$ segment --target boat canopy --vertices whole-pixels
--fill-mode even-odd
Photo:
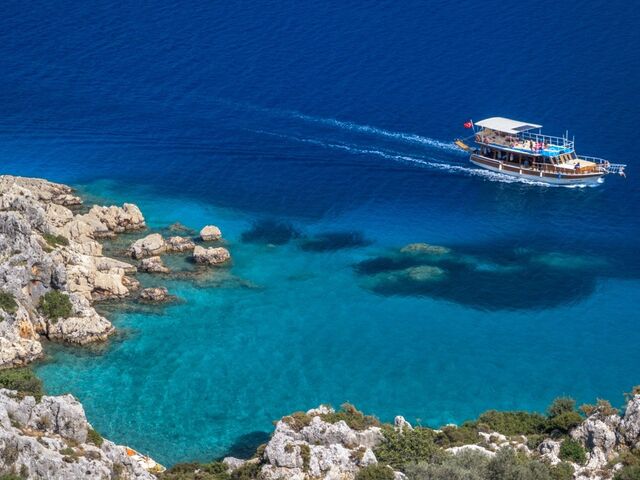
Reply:
[[[542,125],[533,124],[514,120],[502,117],[493,117],[476,122],[475,125],[493,130],[510,134],[518,134],[529,130],[542,128]]]

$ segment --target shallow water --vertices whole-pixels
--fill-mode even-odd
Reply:
[[[140,276],[145,283],[164,284],[183,301],[161,308],[108,308],[121,334],[105,346],[85,350],[49,345],[50,361],[37,367],[50,393],[71,392],[82,400],[92,423],[105,436],[147,452],[164,463],[245,453],[263,440],[281,414],[327,402],[337,405],[346,400],[388,421],[397,413],[433,426],[468,419],[489,408],[542,410],[556,395],[569,394],[584,402],[600,397],[621,402],[621,393],[639,382],[640,366],[636,305],[640,288],[638,181],[632,154],[639,146],[635,129],[638,99],[638,10],[629,4],[585,2],[571,9],[573,28],[566,28],[566,10],[556,3],[406,3],[380,6],[252,4],[250,12],[240,5],[117,5],[109,1],[93,5],[35,3],[27,14],[21,4],[8,2],[0,26],[0,61],[4,82],[0,94],[0,155],[4,172],[70,182],[93,201],[139,204],[153,229],[164,229],[177,220],[196,230],[211,222],[221,227],[234,260],[230,272],[196,282]],[[545,124],[549,133],[575,132],[579,152],[630,164],[628,179],[612,178],[593,188],[563,188],[535,185],[473,168],[449,140],[463,134],[462,121],[494,115],[511,116]],[[443,258],[402,256],[398,249],[414,241],[452,248]],[[407,267],[439,267],[446,273],[433,278],[407,273]],[[182,258],[166,259],[176,269],[192,268]],[[504,31],[510,21],[524,28]]]

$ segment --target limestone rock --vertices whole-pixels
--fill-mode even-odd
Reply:
[[[363,431],[352,430],[343,420],[331,424],[320,417],[330,411],[326,406],[310,410],[306,414],[311,417],[309,424],[298,429],[291,426],[286,417],[278,422],[274,433],[264,451],[265,464],[261,471],[261,477],[266,479],[287,478],[298,478],[302,479],[313,478],[353,478],[359,469],[363,466],[377,462],[372,449],[384,439],[379,427],[371,427]]]
[[[465,445],[454,447],[448,448],[444,450],[455,455],[461,452],[468,451],[472,451],[480,453],[486,456],[491,457],[495,456],[496,452],[490,450],[483,447],[483,446],[471,444],[472,445]]]
[[[614,450],[617,442],[616,430],[620,423],[620,417],[617,415],[606,415],[594,414],[589,417],[581,424],[572,430],[570,434],[572,438],[581,442],[589,452],[586,467],[590,469],[598,469],[604,467],[616,454]]]
[[[134,242],[131,246],[128,252],[133,258],[138,259],[151,256],[155,256],[166,252],[167,248],[166,243],[162,236],[156,232]]]
[[[215,241],[221,239],[222,235],[221,230],[217,226],[211,225],[207,225],[201,229],[200,234],[199,232],[200,238],[204,241]]]
[[[152,287],[143,289],[140,293],[140,299],[144,301],[151,302],[162,302],[167,301],[170,297],[168,291],[165,287]]]
[[[160,256],[153,256],[146,258],[142,259],[139,268],[140,272],[157,273],[168,273],[171,271],[164,264]]]
[[[402,416],[396,416],[394,419],[394,426],[397,431],[401,432],[406,429],[407,430],[413,430],[413,428],[409,422]]]
[[[545,439],[538,447],[538,451],[542,458],[548,460],[553,466],[561,462],[559,455],[561,443],[557,441],[550,439]]]
[[[116,445],[105,439],[101,447],[88,443],[87,434],[91,426],[87,421],[82,405],[70,395],[56,396],[44,396],[39,403],[32,397],[19,398],[14,391],[0,389],[0,470],[19,471],[28,478],[37,479],[65,480],[70,479],[99,480],[106,478],[152,480],[156,478],[145,467],[140,460],[127,455],[125,447]]]
[[[194,261],[199,264],[214,265],[220,265],[228,262],[231,258],[229,251],[225,247],[207,248],[196,246],[193,253]]]
[[[119,233],[127,231],[131,231],[141,229],[146,226],[144,218],[139,208],[135,204],[125,203],[122,207],[112,206],[105,207],[103,206],[95,206],[90,210],[89,214],[97,218],[110,232]]]
[[[223,459],[223,463],[228,466],[229,471],[233,471],[243,466],[247,461],[233,457],[226,457]]]
[[[173,236],[168,238],[166,242],[167,246],[167,250],[171,252],[183,252],[195,249],[195,244],[190,238],[178,236]]]
[[[636,449],[640,448],[640,394],[636,393],[630,398],[627,404],[620,426],[621,435],[626,443],[631,447]]]

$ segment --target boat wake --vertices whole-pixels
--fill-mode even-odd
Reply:
[[[581,188],[594,185],[556,185],[498,173],[493,171],[459,165],[430,157],[421,158],[385,149],[369,148],[354,144],[330,142],[312,138],[300,137],[262,130],[251,130],[256,133],[282,138],[286,140],[315,145],[324,148],[344,151],[356,155],[373,155],[390,160],[415,166],[469,176],[476,176],[491,181],[503,183],[516,183],[548,187]]]

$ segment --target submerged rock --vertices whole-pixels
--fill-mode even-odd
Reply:
[[[220,229],[214,225],[207,225],[200,230],[199,234],[200,238],[204,241],[216,241],[222,239],[222,233]]]
[[[415,254],[438,255],[442,255],[450,253],[451,249],[442,246],[432,245],[425,243],[413,243],[405,246],[400,249],[400,252],[404,254]]]
[[[193,258],[196,263],[216,266],[221,265],[227,262],[231,259],[231,255],[227,249],[223,247],[207,248],[196,246],[193,253]]]
[[[446,272],[441,268],[433,266],[425,265],[415,267],[411,267],[403,271],[402,274],[412,281],[420,282],[441,280],[445,276]]]
[[[269,245],[284,245],[293,239],[302,237],[300,232],[289,223],[273,220],[264,220],[254,223],[251,229],[243,233],[241,237],[243,242],[248,243],[253,243]]]
[[[143,289],[140,293],[140,299],[144,301],[153,302],[165,302],[171,298],[168,291],[166,287],[152,287]]]

